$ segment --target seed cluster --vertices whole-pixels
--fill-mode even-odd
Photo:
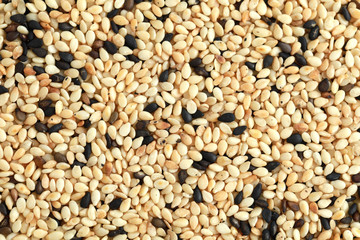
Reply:
[[[176,240],[295,239],[341,239],[350,240],[360,238],[360,80],[360,2],[356,0],[152,0],[2,0],[0,9],[0,239],[23,240],[27,239],[66,240],[90,239],[142,240],[159,239]]]

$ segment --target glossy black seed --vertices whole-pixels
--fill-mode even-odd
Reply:
[[[15,111],[15,115],[17,120],[21,121],[25,121],[26,117],[26,113],[22,112],[19,108],[16,108]]]
[[[23,42],[22,41],[21,46],[23,49],[23,55],[25,55],[26,57],[28,50],[27,46],[25,42]]]
[[[1,202],[0,205],[0,213],[4,215],[5,216],[7,216],[9,214],[9,210],[5,203],[6,202]]]
[[[105,133],[106,146],[108,150],[109,149],[112,147],[112,140],[109,134],[107,133]]]
[[[277,168],[280,164],[279,162],[274,161],[272,162],[268,162],[266,166],[265,167],[269,172],[272,171]]]
[[[125,37],[125,46],[126,46],[133,50],[137,48],[137,45],[135,37],[129,34],[128,33]]]
[[[246,221],[240,221],[240,229],[243,235],[248,236],[250,234],[251,230],[251,228],[248,222]]]
[[[60,124],[56,124],[48,129],[49,134],[50,133],[57,132],[62,129],[63,125],[62,123],[58,123]]]
[[[118,14],[119,10],[120,9],[115,9],[113,10],[108,13],[107,14],[107,18],[112,18],[116,16]]]
[[[49,117],[55,114],[55,107],[49,107],[45,109],[44,108],[44,113],[46,117]]]
[[[86,80],[86,79],[88,75],[88,74],[85,68],[81,68],[79,71],[80,76],[82,80]]]
[[[42,48],[36,48],[32,49],[32,50],[35,54],[36,55],[39,57],[44,58],[47,54],[48,53],[46,49]]]
[[[279,55],[279,57],[283,58],[285,60],[292,55],[288,54],[290,53],[280,52]]]
[[[334,172],[331,173],[326,176],[326,178],[327,180],[332,181],[338,180],[340,178],[341,174]]]
[[[196,186],[194,190],[193,197],[194,197],[194,201],[197,203],[199,203],[203,201],[203,198],[202,193],[198,186]]]
[[[57,153],[54,154],[54,160],[59,163],[62,162],[63,162],[67,163],[67,159],[65,155],[57,152]]]
[[[300,65],[300,66],[304,66],[307,65],[307,61],[306,61],[305,57],[297,53],[294,55],[296,63]]]
[[[202,159],[203,160],[207,161],[211,163],[215,163],[217,158],[217,155],[211,152],[203,151],[201,151]]]
[[[352,218],[350,217],[344,217],[346,218],[342,218],[340,221],[340,223],[346,224],[350,224],[352,222]]]
[[[166,82],[168,80],[169,76],[169,70],[168,69],[164,71],[160,74],[159,79],[160,82]]]
[[[109,204],[109,206],[110,210],[114,210],[119,209],[121,204],[123,200],[122,198],[116,198],[112,200]]]
[[[318,38],[320,34],[320,30],[319,26],[316,26],[310,30],[309,34],[309,38],[310,40],[314,40]]]
[[[48,129],[46,125],[40,122],[36,122],[35,125],[35,129],[39,132],[46,132]]]
[[[136,130],[136,133],[135,138],[141,137],[142,136],[143,137],[150,136],[150,133],[146,130]]]
[[[163,40],[161,41],[166,41],[170,42],[171,41],[173,37],[173,33],[166,33]]]
[[[19,73],[24,74],[24,70],[25,66],[22,62],[18,62],[15,66],[15,73]]]
[[[241,133],[245,133],[244,132],[247,128],[247,126],[240,126],[236,127],[233,131],[233,135],[237,136],[243,134]]]
[[[83,208],[88,208],[90,204],[91,196],[90,192],[86,192],[84,196],[82,198],[80,202],[80,206]]]
[[[39,22],[38,22],[34,20],[31,20],[27,23],[29,28],[35,30],[33,29],[41,30],[43,29]]]
[[[70,64],[64,61],[56,61],[55,64],[55,66],[59,68],[61,70],[66,70],[70,69],[71,65],[70,67]]]
[[[270,26],[271,26],[273,22],[270,20],[271,19],[263,15],[261,16],[261,20],[262,20],[267,24]]]
[[[20,34],[18,33],[20,32],[15,32],[15,31],[13,32],[8,32],[6,35],[6,40],[11,41],[13,41],[18,38]]]
[[[232,215],[229,219],[230,224],[236,228],[236,229],[240,229],[240,221],[234,217]]]
[[[109,41],[105,41],[104,43],[104,47],[106,51],[110,54],[115,54],[118,50],[117,46],[113,43]]]
[[[262,216],[265,221],[269,223],[271,221],[271,217],[272,213],[268,208],[264,208],[262,211]]]
[[[16,15],[12,15],[10,18],[10,20],[12,20],[14,22],[18,23],[22,25],[25,25],[26,23],[26,16],[23,14],[14,14]]]
[[[354,203],[349,207],[348,213],[350,216],[354,214],[357,210],[357,205],[358,204]]]
[[[155,112],[159,107],[157,103],[154,102],[149,104],[144,108],[144,111],[151,113]]]
[[[1,84],[0,87],[0,94],[3,94],[9,92],[9,90],[3,86]]]
[[[204,116],[204,112],[203,114],[200,110],[198,110],[193,114],[191,114],[191,115],[193,119],[202,118]]]
[[[269,230],[271,237],[275,238],[276,234],[277,234],[278,228],[276,221],[272,221],[269,226]]]
[[[296,220],[294,224],[294,228],[301,228],[304,224],[305,223],[303,219],[300,219]]]
[[[86,166],[86,164],[75,159],[72,165],[71,164],[72,167],[77,166],[79,166],[81,168],[85,166]]]
[[[204,67],[198,67],[200,66],[196,67],[195,66],[194,70],[197,75],[205,77],[209,77],[210,76],[209,72],[206,71]]]
[[[70,24],[66,22],[62,23],[60,23],[58,24],[58,28],[62,31],[69,31],[73,29],[73,26]]]
[[[308,21],[304,23],[303,27],[306,29],[311,29],[315,27],[316,25],[316,21],[314,20],[308,20]]]
[[[59,83],[64,81],[65,77],[59,74],[55,74],[53,75],[49,78],[53,81],[51,82],[55,82]]]
[[[243,192],[242,191],[238,193],[234,199],[234,204],[238,205],[239,204],[240,204],[243,199]]]
[[[202,60],[198,57],[194,59],[192,59],[189,63],[189,65],[192,67],[196,67],[201,65],[202,64]]]
[[[208,167],[201,164],[199,163],[201,162],[196,162],[195,160],[192,164],[192,167],[195,167],[193,168],[203,171],[207,170],[205,169]]]
[[[163,219],[158,218],[154,217],[151,221],[151,223],[154,227],[159,228],[161,228],[166,229],[167,227],[167,226]]]
[[[262,233],[262,240],[270,240],[271,239],[270,232],[268,229],[264,229]]]
[[[281,52],[287,53],[291,53],[292,48],[289,44],[282,42],[278,42],[277,46],[283,51]]]
[[[347,6],[342,6],[340,10],[340,12],[343,16],[345,20],[349,21],[351,20],[351,16],[347,8]]]
[[[195,162],[206,168],[210,165],[212,164],[212,163],[205,160],[202,160],[198,162]]]
[[[25,62],[29,59],[28,58],[27,56],[23,54],[24,55],[22,55],[17,59],[22,62]]]
[[[81,83],[79,79],[80,78],[72,78],[71,80],[74,84],[75,85],[79,85],[77,86],[81,85]]]
[[[65,62],[70,63],[74,60],[74,58],[72,54],[68,52],[59,52],[60,59]]]
[[[123,235],[128,233],[122,228],[124,227],[119,227],[118,229],[109,231],[108,236],[109,237],[113,238],[114,237],[118,236],[119,235]]]
[[[245,64],[249,69],[254,70],[255,70],[256,64],[256,63],[249,62],[245,62]]]
[[[318,88],[318,90],[321,92],[328,92],[330,87],[330,81],[326,78],[325,78],[319,83]]]
[[[300,134],[299,133],[295,133],[291,135],[287,140],[287,142],[292,144],[295,145],[300,144],[304,141],[303,140]]]
[[[92,151],[91,148],[91,143],[86,143],[84,151],[84,155],[86,160],[88,160],[90,157]]]
[[[42,47],[43,43],[43,40],[38,38],[34,38],[34,39],[29,42],[28,42],[27,46],[30,48],[38,48]]]
[[[271,221],[272,219],[272,221],[276,221],[280,215],[275,211],[272,211]]]
[[[154,141],[154,138],[151,136],[146,136],[148,137],[144,137],[142,144],[143,145],[147,145]]]
[[[320,221],[322,226],[325,230],[330,230],[330,220],[326,218],[322,217],[320,217]]]
[[[128,61],[129,60],[136,63],[140,62],[140,59],[134,55],[132,54],[127,56],[128,57]]]
[[[256,201],[254,202],[256,206],[263,208],[267,208],[268,206],[268,205],[267,201],[260,199],[256,199],[258,200],[254,200]]]
[[[33,69],[36,73],[36,75],[41,75],[39,74],[45,73],[45,69],[42,67],[37,66],[33,66]]]
[[[301,47],[301,49],[304,53],[307,49],[307,41],[305,37],[304,36],[300,36],[298,39],[299,43],[300,41]]]
[[[268,55],[264,58],[263,63],[263,68],[267,68],[272,65],[273,61],[273,56],[269,55]]]
[[[218,117],[218,121],[223,122],[228,122],[226,123],[233,122],[235,119],[235,115],[232,113],[226,113],[222,114],[222,115]]]
[[[44,109],[48,107],[52,104],[52,100],[48,99],[43,99],[45,100],[40,100],[38,103],[38,107],[42,109]]]
[[[182,108],[181,115],[185,123],[190,123],[192,121],[192,117],[190,113],[184,108]]]
[[[44,189],[42,186],[41,180],[40,182],[39,179],[36,183],[35,188],[35,192],[40,195],[41,194],[43,193]]]
[[[261,195],[262,191],[262,184],[260,183],[258,183],[254,188],[252,193],[251,196],[254,200],[258,199]]]

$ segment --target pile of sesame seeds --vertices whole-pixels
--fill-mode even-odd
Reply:
[[[360,1],[280,0],[73,0],[2,0],[0,7],[0,239],[51,239],[181,240],[286,239],[360,239],[360,80]]]

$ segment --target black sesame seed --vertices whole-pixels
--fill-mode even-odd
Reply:
[[[42,48],[35,48],[31,50],[36,54],[34,55],[37,55],[39,57],[43,58],[46,57],[47,53],[48,53],[46,49]]]
[[[240,221],[240,229],[243,235],[248,236],[250,234],[251,230],[250,224],[246,221]]]
[[[5,203],[6,202],[1,202],[0,205],[0,214],[1,212],[4,216],[8,216],[9,212],[9,210]]]
[[[89,159],[92,151],[91,147],[91,143],[86,143],[84,151],[84,155],[87,161]]]
[[[194,190],[194,195],[193,193],[194,201],[197,203],[199,203],[203,201],[203,198],[202,193],[198,186],[196,186]]]
[[[44,113],[46,117],[49,117],[55,114],[55,107],[49,107],[45,109],[44,108]]]
[[[128,33],[125,37],[125,46],[126,46],[133,50],[137,48],[137,43],[135,37],[129,34]]]
[[[67,157],[65,155],[58,152],[57,152],[55,153],[54,154],[54,160],[59,163],[63,162],[67,163]]]
[[[159,107],[157,103],[154,102],[149,104],[144,108],[144,111],[151,113],[155,112]]]
[[[237,136],[242,134],[243,133],[244,133],[247,128],[247,126],[240,126],[236,127],[233,131],[233,135]]]
[[[108,236],[109,237],[115,237],[119,235],[123,235],[128,233],[122,228],[124,227],[119,227],[118,229],[109,231]]]
[[[112,147],[112,140],[109,134],[107,133],[105,133],[106,146],[108,150],[109,149]]]
[[[9,92],[9,90],[3,86],[1,84],[0,87],[0,94],[3,94]]]
[[[197,75],[205,77],[205,78],[210,76],[209,72],[206,71],[204,67],[197,66],[199,67],[195,67],[194,70]]]
[[[40,180],[39,179],[36,183],[35,188],[35,192],[40,195],[41,194],[43,193],[44,189]]]
[[[340,223],[346,224],[350,224],[352,222],[352,218],[350,217],[344,217],[346,218],[342,218],[340,221]]]
[[[211,152],[203,151],[201,151],[202,159],[211,163],[215,163],[217,159],[217,155]]]
[[[71,65],[70,67],[70,64],[64,61],[56,61],[55,64],[55,66],[62,70],[66,70],[70,69]]]
[[[59,52],[60,59],[68,63],[71,63],[74,59],[73,55],[71,53],[65,52]]]
[[[307,49],[307,41],[305,37],[304,36],[300,36],[298,39],[299,43],[300,41],[301,47],[301,49],[304,53]]]
[[[86,166],[86,164],[75,159],[72,165],[71,164],[72,168],[75,166],[79,166],[81,168],[85,166]]]
[[[117,46],[113,43],[109,41],[105,41],[104,43],[104,47],[107,52],[111,54],[115,54],[118,50]]]
[[[285,60],[292,55],[288,54],[290,53],[280,52],[279,55],[279,57],[283,58]]]
[[[281,49],[282,52],[287,53],[291,53],[292,48],[291,45],[288,44],[283,42],[278,42],[277,46]]]
[[[109,206],[110,210],[114,210],[119,209],[121,204],[123,200],[122,198],[116,198],[112,200],[109,204]]]
[[[170,42],[171,41],[173,37],[173,33],[166,33],[163,40],[161,41],[166,41]]]
[[[79,79],[80,78],[73,78],[71,79],[74,84],[75,85],[79,85],[77,86],[81,85],[81,83]]]
[[[270,232],[268,229],[264,229],[262,233],[262,240],[270,240],[271,239]]]
[[[301,228],[304,224],[305,223],[303,219],[300,219],[296,220],[293,227],[296,228]]]
[[[98,52],[94,50],[90,51],[89,55],[94,59],[96,59],[100,57],[100,56],[99,52]]]
[[[33,70],[37,73],[35,74],[38,75],[45,73],[45,69],[43,67],[37,66],[33,66]]]
[[[297,53],[294,55],[296,63],[300,65],[300,66],[304,66],[307,65],[307,61],[306,61],[305,57]]]
[[[24,74],[25,65],[21,62],[17,62],[19,63],[16,63],[15,68],[15,73],[19,73]]]
[[[263,68],[267,68],[272,65],[273,61],[273,57],[270,55],[268,55],[264,58],[263,63]]]
[[[278,228],[276,221],[272,221],[269,226],[269,231],[272,238],[275,238],[276,234],[277,234]]]
[[[353,203],[349,208],[348,213],[350,216],[354,214],[357,210],[357,203]]]
[[[166,82],[168,80],[169,76],[169,70],[167,70],[169,69],[165,70],[160,74],[159,79],[160,82]]]
[[[48,129],[46,125],[40,122],[36,122],[35,125],[35,129],[39,132],[46,132]]]
[[[85,128],[89,128],[91,125],[91,123],[89,119],[86,119],[84,122],[83,127]]]
[[[315,27],[310,30],[309,35],[309,39],[312,40],[313,40],[317,39],[320,34],[320,30],[319,26],[316,25]]]
[[[267,208],[269,205],[267,202],[267,201],[261,199],[257,199],[257,201],[256,199],[254,203],[255,205],[256,206],[263,208]]]
[[[107,14],[107,18],[112,18],[116,16],[118,14],[119,10],[120,9],[115,9],[113,10],[108,13]]]
[[[114,21],[110,21],[110,25],[112,30],[113,30],[113,32],[117,34],[118,32],[119,34],[119,27]]]
[[[239,204],[240,204],[243,199],[243,192],[242,191],[238,193],[234,199],[234,204],[238,205]]]
[[[226,122],[229,123],[234,121],[235,119],[235,115],[232,113],[226,113],[222,114],[222,115],[218,117],[218,121],[222,122]]]
[[[151,136],[146,136],[148,137],[144,137],[142,144],[143,145],[147,145],[154,141],[154,138]]]
[[[88,208],[90,204],[91,199],[91,195],[90,192],[86,192],[84,196],[82,198],[80,202],[80,206],[83,208]]]
[[[21,121],[25,121],[26,117],[26,113],[22,112],[19,108],[16,108],[15,111],[15,115],[17,120]]]
[[[326,178],[327,180],[332,181],[338,180],[340,178],[341,174],[334,172],[331,173],[326,176]]]
[[[64,81],[65,77],[59,74],[55,74],[53,75],[49,78],[53,81],[51,82],[55,82],[59,83]]]
[[[52,100],[48,99],[43,99],[45,100],[40,100],[38,103],[38,107],[42,109],[44,109],[48,107],[52,104]]]
[[[249,69],[254,70],[255,70],[256,64],[256,63],[249,62],[245,62],[245,64]]]
[[[10,20],[12,20],[14,22],[18,23],[22,25],[25,25],[26,23],[26,16],[23,14],[14,14],[16,15],[12,15],[10,18]]]
[[[190,113],[184,108],[182,108],[181,115],[185,123],[190,123],[192,121],[192,117]]]
[[[134,5],[134,0],[125,0],[125,2],[123,6],[124,9],[129,11],[133,9]]]
[[[198,110],[193,114],[191,114],[191,115],[193,119],[202,118],[204,116],[204,112],[203,114],[200,110]]]
[[[70,24],[66,22],[62,23],[60,23],[58,24],[58,28],[62,31],[69,31],[73,29],[73,26]]]
[[[262,20],[267,24],[270,26],[271,26],[273,22],[272,23],[271,19],[263,15],[261,15],[261,20]]]
[[[79,73],[82,80],[86,80],[88,74],[85,68],[80,68]]]
[[[308,21],[304,23],[303,27],[306,29],[311,29],[315,27],[316,25],[316,21],[314,20],[308,20]]]
[[[183,170],[180,170],[178,174],[179,182],[181,185],[185,183],[186,179],[188,176],[187,171],[182,169]]]
[[[127,56],[129,61],[135,62],[136,63],[140,62],[140,59],[134,55],[132,54]]]
[[[151,221],[151,223],[154,227],[159,228],[161,228],[166,229],[167,227],[167,226],[163,219],[158,218],[154,217]]]
[[[272,162],[268,162],[266,166],[265,167],[269,172],[272,171],[277,168],[280,164],[279,162],[273,161]]]
[[[199,162],[194,161],[192,164],[192,168],[193,167],[198,170],[203,171],[207,170],[205,169],[208,167],[203,165],[205,164],[200,164],[201,161]]]
[[[50,133],[57,132],[62,129],[63,125],[62,123],[58,123],[60,124],[56,124],[48,129],[49,134]]]
[[[304,141],[303,140],[300,134],[299,133],[296,133],[292,134],[288,139],[287,137],[287,142],[292,144],[295,145],[300,144]]]
[[[264,220],[268,223],[271,221],[271,217],[272,213],[268,208],[264,208],[262,212],[262,216]]]
[[[192,67],[197,67],[201,65],[202,61],[198,56],[197,58],[193,59],[189,62],[189,65]]]
[[[326,78],[325,78],[319,83],[318,88],[318,90],[321,92],[327,92],[329,90],[330,86],[330,81]]]
[[[34,38],[34,39],[27,43],[27,46],[30,48],[40,48],[43,44],[43,40],[38,38]]]
[[[351,20],[351,16],[347,8],[347,6],[342,6],[340,10],[340,12],[343,16],[345,20],[349,21]]]
[[[234,217],[232,216],[230,216],[229,220],[230,224],[236,228],[236,229],[240,229],[240,221]]]
[[[150,133],[146,130],[136,130],[136,133],[135,138],[142,137],[150,136]]]
[[[13,41],[18,38],[20,34],[18,33],[20,32],[15,32],[15,31],[13,32],[8,32],[6,35],[6,40],[11,41]]]
[[[262,190],[262,184],[260,183],[258,183],[253,190],[252,195],[251,193],[251,197],[255,200],[256,200],[261,196]]]
[[[330,220],[326,218],[322,217],[320,217],[320,221],[322,226],[325,230],[330,230],[331,226],[330,228]]]
[[[27,23],[29,28],[35,30],[35,29],[40,30],[42,30],[43,29],[39,22],[38,22],[34,20],[31,20]]]

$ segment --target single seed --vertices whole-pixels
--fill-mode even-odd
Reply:
[[[184,108],[182,108],[182,110],[181,115],[185,123],[190,123],[192,121],[192,117],[190,113]]]
[[[316,21],[314,20],[308,20],[308,21],[304,23],[303,27],[306,29],[311,29],[315,27],[316,25]]]
[[[219,118],[218,116],[218,120],[221,122],[224,122],[229,123],[234,121],[235,119],[235,115],[232,113],[224,113],[226,114],[222,114]]]
[[[194,190],[194,196],[193,194],[194,200],[196,203],[201,203],[203,200],[202,192],[201,191],[197,185]]]
[[[109,204],[109,206],[110,210],[114,210],[119,209],[121,204],[123,200],[122,198],[116,198],[112,200]]]
[[[67,163],[67,159],[65,155],[57,152],[57,153],[54,154],[54,158],[56,162],[57,161],[59,163],[63,162]]]
[[[268,223],[271,221],[271,217],[272,213],[268,208],[264,208],[262,211],[262,216],[264,220]]]
[[[351,16],[348,10],[347,5],[343,6],[342,6],[340,10],[340,12],[343,16],[345,20],[349,21],[351,20]]]
[[[159,228],[167,229],[167,226],[163,219],[162,219],[155,217],[151,220],[151,223],[154,227]]]
[[[168,80],[169,76],[169,70],[168,69],[164,71],[160,74],[159,79],[160,82],[166,82]]]
[[[236,229],[240,229],[240,221],[234,217],[232,215],[229,219],[230,224],[236,228]]]
[[[294,228],[301,228],[304,224],[305,223],[303,219],[300,219],[296,220],[294,224]]]
[[[233,130],[233,134],[236,136],[240,135],[245,132],[245,131],[247,128],[247,126],[239,126],[237,127]]]
[[[125,37],[125,46],[126,46],[133,50],[137,48],[137,43],[135,37],[129,34],[128,33]]]
[[[319,26],[316,25],[315,27],[310,30],[309,35],[309,39],[312,40],[313,40],[317,39],[320,34],[320,30]]]
[[[330,224],[330,220],[326,218],[320,216],[320,219],[322,227],[326,230],[330,230],[331,229]]]
[[[287,53],[291,53],[292,48],[289,44],[282,42],[278,42],[278,44],[277,44],[280,48],[282,52]]]
[[[151,113],[155,112],[159,107],[157,103],[154,102],[149,104],[144,108],[144,111]]]
[[[242,191],[238,193],[234,199],[234,204],[238,205],[239,204],[240,204],[243,199],[243,192]]]
[[[254,200],[256,200],[261,196],[262,190],[262,184],[260,183],[258,183],[254,188],[252,193],[251,196]]]
[[[289,138],[286,139],[287,142],[292,144],[295,145],[300,144],[304,141],[303,140],[300,134],[298,133],[294,133],[296,134],[292,134]]]
[[[91,199],[91,195],[90,192],[86,192],[84,196],[82,198],[80,202],[80,206],[83,208],[88,208],[90,204]]]

